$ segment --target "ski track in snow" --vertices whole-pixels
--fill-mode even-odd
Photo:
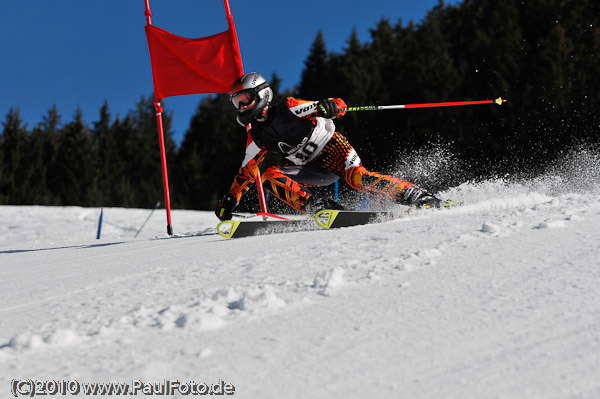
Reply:
[[[420,211],[390,222],[337,230],[302,232],[226,240],[215,234],[216,218],[209,212],[174,211],[175,238],[164,235],[164,214],[155,214],[138,239],[132,238],[147,215],[147,210],[105,209],[103,239],[94,240],[99,209],[0,206],[2,225],[0,244],[0,392],[8,393],[11,378],[72,379],[86,382],[177,379],[213,382],[222,379],[235,385],[237,398],[407,397],[414,398],[600,398],[600,254],[600,201],[595,193],[564,193],[555,195],[521,186],[489,182],[465,184],[443,194],[465,204],[454,209]]]

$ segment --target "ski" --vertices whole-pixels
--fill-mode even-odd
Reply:
[[[304,219],[300,220],[264,220],[248,221],[228,220],[220,222],[217,227],[218,233],[225,238],[237,238],[260,235],[282,233],[313,230],[317,229],[312,219]]]
[[[398,216],[398,215],[392,212],[378,211],[357,211],[335,210],[328,209],[317,212],[313,218],[294,220],[257,220],[253,221],[247,220],[228,220],[220,222],[217,228],[218,233],[225,238],[238,238],[261,235],[314,230],[321,228],[332,229],[362,225],[390,220]]]
[[[362,225],[390,220],[397,216],[393,212],[379,211],[357,211],[335,210],[327,210],[318,211],[314,217],[317,224],[323,228],[327,229],[331,229],[355,226]]]

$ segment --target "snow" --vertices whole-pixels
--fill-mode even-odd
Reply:
[[[136,238],[138,231],[151,210],[104,208],[102,238],[95,239],[100,209],[69,207],[1,206],[0,220],[0,396],[8,398],[12,379],[75,380],[82,382],[151,382],[169,379],[213,383],[224,381],[235,386],[235,398],[354,398],[377,397],[412,398],[599,398],[600,392],[600,203],[597,158],[582,171],[572,167],[534,179],[507,178],[465,183],[441,194],[464,203],[454,209],[416,211],[391,222],[329,231],[321,230],[227,240],[216,234],[217,219],[209,212],[173,210],[174,237],[167,237],[163,210],[155,212]]]

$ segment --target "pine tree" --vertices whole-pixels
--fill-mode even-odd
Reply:
[[[334,73],[340,76],[344,83],[340,85],[340,89],[337,95],[343,99],[350,106],[366,105],[372,103],[368,95],[373,92],[373,77],[378,71],[369,70],[368,59],[365,55],[365,48],[359,39],[356,29],[353,29],[351,36],[347,41],[347,46],[341,56],[341,68]],[[346,134],[356,148],[361,149],[366,148],[369,135],[368,125],[364,123],[365,119],[360,117],[357,113],[348,113],[344,118],[336,121],[336,125],[340,131]],[[330,98],[333,94],[328,95]]]
[[[39,138],[37,141],[43,143],[43,160],[45,167],[46,193],[46,198],[43,203],[49,205],[63,205],[60,193],[58,187],[63,177],[60,173],[60,169],[57,162],[57,157],[59,153],[62,118],[59,114],[55,104],[48,111],[44,116],[42,122],[38,124],[34,130],[34,135]]]
[[[6,202],[8,197],[7,193],[8,189],[8,169],[5,163],[4,140],[2,136],[0,136],[0,205],[8,203]]]
[[[60,199],[51,190],[49,177],[58,152],[58,132],[52,127],[40,122],[33,130],[30,136],[30,141],[29,145],[31,156],[29,161],[32,168],[35,172],[32,178],[33,184],[29,185],[28,191],[28,202],[33,204],[46,205],[56,205],[61,204]],[[50,112],[56,112],[55,107]]]
[[[103,162],[107,170],[106,179],[107,188],[109,191],[109,203],[104,205],[127,207],[136,207],[137,205],[139,196],[135,189],[136,183],[131,172],[132,168],[136,167],[134,158],[131,158],[136,151],[137,146],[134,139],[135,121],[131,115],[128,115],[123,118],[117,116],[110,129],[104,148],[100,150],[107,152],[101,157],[106,158]]]
[[[163,198],[162,170],[159,147],[157,137],[157,122],[152,98],[143,96],[136,106],[136,110],[130,113],[130,117],[133,124],[125,142],[128,172],[136,195],[135,206],[142,207],[153,207],[155,203]],[[162,114],[165,146],[167,161],[171,160],[175,161],[176,151],[176,145],[172,137],[173,133],[171,129],[172,117],[165,106]],[[173,174],[169,172],[169,179]]]
[[[401,58],[404,48],[399,45],[394,30],[388,19],[382,18],[377,24],[375,28],[370,30],[371,40],[364,55],[368,61],[367,68],[370,75],[374,76],[371,89],[366,102],[381,105],[396,104],[407,99],[405,93],[407,84],[414,79],[411,75],[405,80],[399,77],[407,70]],[[401,128],[402,120],[406,115],[398,114],[383,113],[379,115],[372,114],[364,116],[364,128],[368,130],[369,153],[361,156],[374,168],[382,170],[387,168],[396,163],[397,151],[407,145],[407,139],[406,130]]]
[[[451,27],[447,23],[448,8],[441,1],[433,9],[428,12],[421,25],[415,33],[415,39],[419,46],[418,51],[414,51],[412,56],[411,81],[413,95],[418,97],[417,102],[439,102],[457,100],[456,93],[461,83],[461,77],[458,69],[459,65],[452,51],[452,44],[450,32]],[[415,129],[411,137],[413,146],[420,147],[432,142],[443,140],[447,142],[453,139],[461,141],[461,137],[457,135],[456,110],[447,108],[432,108],[411,114],[413,125]]]
[[[27,199],[27,195],[26,191],[22,185],[24,175],[30,174],[27,160],[29,152],[28,145],[28,134],[27,127],[23,125],[19,109],[15,109],[11,108],[3,124],[3,129],[0,143],[3,161],[3,170],[4,172],[0,181],[0,194],[5,204],[19,204],[26,203]]]
[[[209,95],[201,100],[183,140],[178,154],[173,201],[177,206],[196,209],[214,209],[218,201],[228,190],[238,170],[243,158],[245,147],[246,134],[243,127],[239,126],[236,121],[236,113],[227,94]]]
[[[570,124],[579,136],[579,140],[592,143],[599,142],[597,128],[600,124],[600,116],[597,110],[600,105],[600,3],[594,0],[576,1],[571,0],[564,4],[564,13],[569,16],[570,23],[567,27],[574,45],[572,62],[574,67],[573,74],[569,78],[572,89],[572,97],[570,107],[572,111]]]
[[[124,168],[118,168],[117,164],[121,162],[118,157],[117,141],[114,135],[114,129],[111,128],[111,119],[107,102],[105,102],[100,110],[99,120],[93,123],[93,128],[91,132],[95,155],[95,163],[94,184],[92,190],[92,202],[93,206],[111,206],[115,205],[112,198],[115,177],[124,172]]]
[[[93,148],[92,139],[88,128],[83,121],[83,116],[79,108],[75,114],[73,121],[62,128],[59,134],[59,141],[55,172],[60,178],[54,184],[58,194],[60,196],[62,205],[73,205],[86,206],[91,202],[90,193],[93,182],[94,167],[92,154]]]
[[[298,89],[298,97],[305,99],[320,99],[330,97],[333,95],[330,89],[330,79],[334,78],[330,72],[328,52],[327,51],[323,33],[319,30],[310,50],[310,53],[305,62],[305,67],[302,73],[301,82]]]

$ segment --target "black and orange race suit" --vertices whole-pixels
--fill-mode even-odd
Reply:
[[[275,152],[293,163],[297,166],[271,166],[262,173],[262,182],[265,189],[298,211],[302,212],[310,195],[304,188],[311,186],[321,186],[331,184],[341,176],[352,188],[383,198],[400,201],[405,190],[414,184],[397,178],[369,171],[363,167],[360,158],[355,150],[344,136],[335,130],[334,119],[345,115],[346,102],[338,98],[333,99],[341,110],[331,119],[319,117],[315,112],[318,102],[302,100],[290,97],[284,101],[268,108],[266,120],[262,122],[254,121],[248,131],[248,139],[246,147],[246,156],[229,192],[238,202],[255,181],[256,171],[267,152]]]

